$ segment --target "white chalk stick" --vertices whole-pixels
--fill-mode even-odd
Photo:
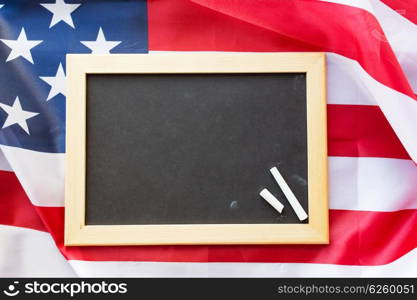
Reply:
[[[290,188],[276,167],[273,167],[270,171],[286,197],[294,210],[298,218],[302,221],[308,218],[307,214],[302,207]]]
[[[281,213],[284,207],[284,205],[275,197],[266,189],[264,189],[260,192],[260,196],[265,200],[280,213]]]

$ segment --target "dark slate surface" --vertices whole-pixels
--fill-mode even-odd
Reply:
[[[300,223],[269,171],[272,166],[278,167],[306,211],[308,207],[307,190],[306,90],[304,74],[177,74],[159,75],[88,75],[87,127],[87,224],[138,224],[253,223]],[[285,206],[283,214],[279,214],[257,194],[266,186]]]

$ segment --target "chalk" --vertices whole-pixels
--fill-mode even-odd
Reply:
[[[281,213],[284,207],[284,205],[276,198],[265,188],[260,192],[260,196],[266,201],[280,213]]]
[[[302,207],[290,188],[276,167],[274,167],[270,169],[270,171],[274,178],[286,197],[296,214],[300,221],[302,221],[308,218],[307,214]]]

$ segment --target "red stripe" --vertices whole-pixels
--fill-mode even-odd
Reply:
[[[417,0],[380,0],[390,7],[395,10],[404,17],[416,24],[417,24]]]
[[[372,157],[398,158],[407,159],[411,159],[383,114],[379,107],[375,106],[355,105],[327,105],[328,127],[328,151],[330,156]]]
[[[395,212],[370,212],[360,211],[330,210],[331,245],[303,245],[273,246],[269,245],[251,246],[246,245],[238,246],[126,246],[104,247],[63,247],[63,208],[41,208],[42,214],[49,219],[55,220],[51,228],[55,238],[66,259],[94,261],[158,261],[181,262],[289,262],[322,263],[352,265],[372,265],[385,264],[397,259],[417,246],[417,236],[414,231],[417,225],[417,210],[407,210]]]
[[[353,7],[326,2],[306,0],[249,0],[230,0],[226,1],[196,0],[192,1],[203,5],[199,6],[186,0],[172,0],[168,1],[148,1],[149,36],[149,50],[187,50],[192,51],[203,50],[240,51],[320,51],[333,52],[358,61],[367,72],[378,81],[411,97],[415,97],[398,62],[389,45],[374,37],[374,31],[383,32],[374,16],[365,10]]]
[[[14,173],[6,171],[0,171],[0,224],[36,229],[45,231],[45,228],[35,208],[31,203]]]
[[[319,47],[314,48],[313,46],[286,37],[271,31],[210,10],[186,0],[172,0],[168,1],[148,1],[148,26],[149,36],[148,41],[150,50],[185,51],[253,51],[257,52],[274,51],[320,51]]]

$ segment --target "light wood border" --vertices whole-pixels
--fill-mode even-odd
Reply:
[[[75,54],[67,55],[67,83],[66,172],[65,207],[65,245],[132,245],[197,244],[325,244],[329,243],[328,221],[327,151],[325,76],[325,53],[179,53],[173,54],[163,53],[161,54],[127,54],[97,55]],[[309,224],[241,224],[167,225],[85,225],[86,121],[86,84],[87,74],[119,74],[162,73],[293,73],[306,72],[307,96],[307,110],[308,170]]]

